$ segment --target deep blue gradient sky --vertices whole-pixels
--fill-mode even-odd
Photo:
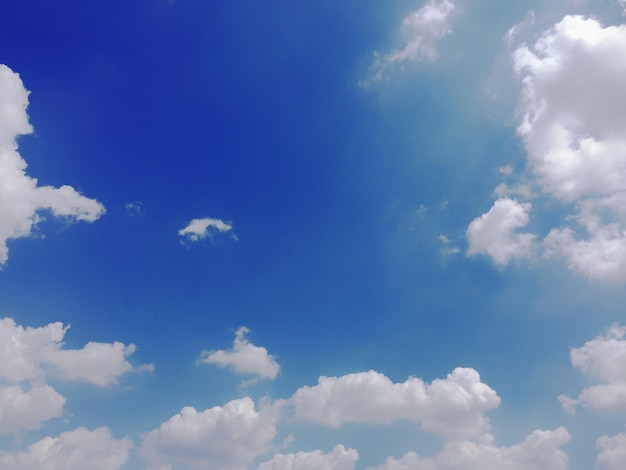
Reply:
[[[532,142],[516,131],[524,113],[522,81],[513,72],[513,53],[573,13],[595,18],[604,26],[624,23],[619,1],[397,1],[236,1],[154,0],[57,3],[21,0],[1,6],[0,58],[30,92],[27,113],[35,132],[18,138],[19,152],[39,186],[71,186],[84,196],[99,201],[107,211],[91,223],[56,217],[40,206],[34,213],[47,217],[28,234],[7,236],[8,259],[0,271],[0,316],[34,329],[57,321],[70,326],[60,348],[79,351],[87,342],[136,344],[130,365],[153,364],[155,370],[124,374],[104,387],[65,379],[44,365],[45,381],[67,399],[62,413],[31,429],[3,432],[0,412],[0,468],[38,468],[25,456],[32,442],[80,428],[108,427],[115,439],[129,438],[128,457],[101,469],[254,469],[277,453],[314,452],[329,454],[338,443],[358,451],[359,462],[317,468],[456,469],[447,464],[382,467],[386,458],[417,452],[425,459],[436,455],[451,438],[418,429],[425,423],[408,417],[384,425],[363,421],[330,428],[301,419],[289,400],[300,387],[316,385],[319,376],[337,377],[375,370],[397,384],[415,376],[428,384],[460,367],[475,369],[503,402],[486,413],[496,448],[516,446],[535,430],[567,429],[572,439],[560,449],[570,456],[568,464],[557,458],[526,467],[514,462],[511,469],[589,470],[597,460],[596,438],[623,431],[625,403],[603,411],[580,401],[578,415],[568,414],[557,398],[562,394],[574,397],[595,381],[570,362],[570,350],[603,335],[609,325],[623,323],[626,298],[620,273],[595,276],[575,267],[565,254],[549,256],[548,232],[562,224],[583,199],[560,201],[542,181],[532,161]],[[218,456],[172,441],[158,457],[148,452],[148,434],[188,405],[200,412],[248,396],[256,402],[286,400],[273,440],[249,460]],[[472,249],[468,227],[500,197],[493,190],[501,183],[530,185],[532,194],[507,192],[516,203],[532,202],[531,220],[514,228],[536,234],[534,249],[511,246],[515,254],[501,264],[489,249]],[[383,58],[404,48],[403,18],[430,5],[438,8],[448,3],[455,7],[445,21],[450,30],[432,40],[437,53],[429,58],[420,53],[388,66],[377,81],[374,50]],[[272,380],[200,362],[201,351],[230,350],[238,327],[248,327],[247,342],[265,348],[281,368]],[[194,219],[218,219],[230,227],[195,241],[178,233]],[[508,47],[503,37],[531,11],[535,20]],[[37,382],[12,382],[0,373],[0,387],[20,386],[25,392]],[[457,468],[497,468],[469,461]],[[423,25],[413,33],[428,38],[431,31]],[[0,227],[9,223],[0,203]],[[282,448],[281,441],[291,433],[296,440]],[[305,469],[294,464],[262,468]],[[258,383],[247,386],[241,380],[257,377]],[[14,361],[6,342],[5,361]],[[184,460],[197,450],[201,460]],[[498,170],[510,164],[512,176]],[[617,90],[616,107],[625,99]]]

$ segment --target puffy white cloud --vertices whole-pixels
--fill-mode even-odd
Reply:
[[[318,450],[310,452],[301,452],[286,454],[276,454],[270,461],[260,464],[257,470],[353,470],[355,463],[359,458],[358,452],[354,449],[347,449],[342,445],[337,445],[332,452],[325,454]]]
[[[485,254],[489,255],[498,266],[503,267],[512,259],[519,259],[530,255],[536,235],[528,233],[518,233],[516,230],[527,225],[529,221],[529,213],[532,207],[530,203],[521,203],[509,198],[501,198],[496,200],[491,209],[471,222],[467,231],[467,237],[469,242],[468,255]]]
[[[432,458],[423,458],[412,452],[406,454],[399,460],[390,457],[384,464],[371,470],[565,470],[569,467],[567,455],[559,448],[570,440],[571,436],[563,427],[550,431],[542,431],[538,430],[527,436],[523,443],[509,447],[495,447],[489,438],[483,439],[479,442],[459,441],[451,441],[446,443],[443,450]]]
[[[180,412],[143,437],[141,453],[154,469],[187,466],[192,469],[245,470],[255,458],[268,452],[271,448],[271,444],[276,434],[276,424],[278,417],[278,409],[276,405],[262,404],[258,412],[251,398],[246,397],[231,401],[222,407],[218,406],[199,412],[194,407],[185,407]]]
[[[575,400],[564,395],[558,397],[564,408],[569,412],[574,413],[577,405],[587,408],[610,412],[626,412],[626,341],[624,337],[626,333],[626,328],[618,325],[612,325],[605,334],[585,343],[582,347],[572,349],[570,355],[573,366],[579,369],[588,377],[597,379],[606,383],[590,386],[585,388]]]
[[[59,322],[36,328],[19,326],[10,318],[2,318],[0,322],[0,380],[12,383],[23,381],[41,381],[46,374],[52,374],[64,380],[75,381],[82,381],[99,386],[108,386],[116,383],[120,376],[135,368],[125,359],[135,351],[135,346],[118,343],[102,343],[90,342],[81,349],[73,350],[63,349],[63,339],[69,327],[65,327]],[[151,365],[143,368],[151,369]]]
[[[23,432],[39,429],[45,421],[62,416],[64,406],[66,399],[50,386],[46,385],[37,385],[25,392],[20,385],[0,387],[0,436],[17,435]]]
[[[596,20],[575,16],[567,16],[539,39],[532,50],[525,45],[513,53],[513,64],[524,85],[520,105],[523,118],[518,131],[524,140],[531,165],[538,175],[543,189],[561,200],[572,201],[586,196],[626,190],[626,138],[622,132],[626,122],[626,91],[623,86],[626,76],[626,58],[622,52],[626,43],[626,26],[603,27]]]
[[[455,7],[451,0],[429,0],[424,6],[405,17],[402,22],[402,32],[405,39],[405,44],[403,48],[393,51],[383,56],[377,52],[374,53],[375,59],[370,69],[370,77],[359,84],[363,87],[367,87],[373,82],[383,80],[388,70],[409,61],[416,61],[424,58],[432,60],[437,56],[436,45],[439,40],[451,33],[450,16]]]
[[[6,452],[0,453],[0,469],[20,470],[117,470],[127,461],[132,442],[127,438],[117,440],[112,437],[109,428],[100,428],[90,431],[84,428],[79,428],[75,430],[62,433],[57,437],[46,437],[29,446],[27,452]]]
[[[614,436],[602,436],[597,440],[596,445],[600,450],[600,452],[595,461],[603,468],[610,470],[622,470],[626,461],[626,434],[622,433]]]
[[[0,266],[6,263],[8,256],[7,240],[30,236],[38,223],[43,220],[45,210],[57,217],[62,217],[71,220],[92,222],[98,219],[105,211],[104,206],[95,200],[80,195],[73,187],[65,185],[58,188],[50,186],[38,186],[38,181],[26,174],[27,164],[18,152],[16,137],[33,132],[26,113],[29,92],[25,89],[20,77],[5,65],[0,64]]]
[[[242,327],[237,330],[232,350],[202,351],[199,361],[204,363],[213,364],[223,367],[228,367],[239,373],[256,375],[262,378],[271,379],[275,379],[280,370],[280,366],[276,361],[275,356],[269,354],[266,348],[254,345],[247,340],[245,336],[249,331],[247,327]]]
[[[428,385],[418,378],[411,377],[402,383],[393,383],[383,374],[373,371],[350,374],[339,377],[320,377],[317,385],[311,387],[305,386],[297,390],[289,402],[295,407],[295,419],[335,427],[348,423],[386,424],[403,419],[419,422],[423,430],[448,438],[473,438],[488,432],[490,427],[489,420],[483,413],[500,405],[500,399],[494,390],[480,381],[480,376],[475,370],[467,368],[457,368],[444,379],[437,379]]]
[[[232,230],[232,224],[223,221],[219,219],[211,218],[200,218],[198,219],[194,219],[184,228],[178,231],[180,236],[185,237],[189,240],[195,242],[208,237],[212,238],[216,232],[227,232]]]

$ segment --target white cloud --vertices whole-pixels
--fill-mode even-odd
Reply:
[[[429,0],[424,6],[405,17],[402,22],[402,32],[405,39],[405,44],[401,49],[393,51],[385,55],[374,52],[375,59],[370,68],[370,77],[359,84],[366,88],[373,82],[384,80],[388,70],[404,63],[424,59],[432,60],[437,56],[436,45],[439,40],[451,33],[450,20],[450,15],[455,8],[453,3],[449,0]]]
[[[528,214],[532,207],[530,203],[521,203],[509,198],[501,198],[496,200],[491,209],[471,222],[467,231],[467,237],[469,241],[468,255],[485,254],[489,255],[498,266],[503,267],[512,259],[519,259],[530,255],[536,235],[528,233],[517,233],[516,230],[527,225],[529,221]]]
[[[232,350],[203,351],[199,360],[201,362],[231,368],[237,373],[250,374],[263,378],[270,379],[275,379],[280,370],[280,366],[276,361],[275,356],[269,354],[265,347],[255,346],[244,337],[249,331],[247,327],[242,327],[237,330]]]
[[[251,398],[245,397],[241,399],[231,401],[222,407],[218,406],[199,412],[194,407],[185,407],[177,414],[144,436],[141,451],[142,456],[156,469],[172,467],[178,468],[187,466],[192,469],[237,470],[246,470],[254,459],[268,452],[275,437],[278,412],[277,406],[262,404],[258,412]]]
[[[133,366],[125,359],[135,351],[135,346],[118,343],[102,343],[90,342],[81,349],[73,350],[63,349],[63,339],[69,327],[65,327],[59,322],[36,328],[19,326],[10,318],[2,318],[0,322],[0,380],[15,384],[24,381],[41,381],[46,374],[70,381],[82,381],[99,386],[115,385],[120,376],[133,370]],[[150,370],[151,366],[144,366],[144,368]]]
[[[573,348],[570,354],[572,365],[582,371],[586,376],[600,380],[605,383],[590,386],[585,388],[575,400],[562,394],[559,399],[567,412],[574,413],[576,406],[582,406],[586,408],[609,412],[626,412],[626,341],[624,337],[626,333],[626,328],[618,325],[613,325],[606,333],[587,342],[581,348]]]
[[[626,434],[622,433],[614,436],[602,436],[597,440],[596,445],[600,450],[600,452],[595,461],[603,468],[609,470],[623,470],[626,459]]]
[[[387,424],[399,420],[417,421],[425,431],[448,438],[475,438],[489,431],[490,423],[484,412],[499,406],[500,399],[494,390],[480,381],[480,376],[475,370],[467,368],[457,368],[444,379],[437,379],[428,385],[418,378],[410,378],[403,383],[393,383],[384,375],[374,371],[350,374],[339,377],[320,377],[316,386],[299,388],[289,401],[295,408],[295,419],[333,427],[337,427],[346,423]]]
[[[406,454],[399,460],[390,457],[384,464],[371,470],[540,470],[568,470],[568,460],[567,455],[559,449],[570,440],[571,436],[563,427],[550,431],[535,431],[526,438],[523,443],[509,447],[495,447],[490,440],[491,436],[487,436],[479,442],[459,441],[446,442],[443,450],[432,458],[423,458],[412,452]]]
[[[332,452],[325,454],[318,450],[310,452],[301,452],[286,454],[276,454],[270,461],[260,464],[257,470],[353,470],[355,463],[359,458],[358,452],[354,449],[347,449],[342,445],[337,445]]]
[[[45,421],[62,416],[64,406],[66,399],[50,386],[46,385],[35,385],[29,391],[24,391],[20,385],[0,387],[0,436],[18,435],[23,432],[32,431],[40,428]]]
[[[84,428],[79,428],[75,430],[62,433],[57,437],[46,437],[28,447],[27,452],[0,452],[0,469],[20,470],[117,470],[127,461],[132,443],[128,438],[117,440],[113,438],[109,429],[105,428],[100,428],[90,431]]]
[[[185,237],[191,241],[195,242],[208,237],[212,238],[216,232],[224,233],[232,230],[232,224],[223,221],[219,219],[211,218],[200,218],[198,219],[194,219],[184,228],[178,231],[179,235]]]
[[[104,206],[95,200],[80,195],[73,187],[65,185],[58,188],[47,186],[38,186],[38,181],[26,174],[27,164],[17,151],[16,137],[33,132],[26,113],[29,92],[25,89],[20,77],[5,65],[0,64],[0,266],[4,265],[8,258],[8,240],[26,237],[32,234],[33,230],[44,217],[44,212],[47,211],[56,217],[62,217],[69,220],[93,222],[105,212]]]

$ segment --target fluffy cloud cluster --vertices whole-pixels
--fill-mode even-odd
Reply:
[[[361,86],[366,88],[372,83],[384,80],[387,71],[404,63],[424,59],[433,59],[437,56],[436,45],[439,40],[451,33],[450,16],[455,7],[451,0],[430,0],[424,6],[405,17],[402,22],[402,32],[405,39],[405,45],[401,49],[393,51],[385,55],[374,52],[375,59],[370,69],[370,78],[361,82]]]
[[[232,224],[223,221],[219,219],[211,218],[201,218],[197,219],[194,219],[185,227],[178,232],[179,235],[193,242],[196,242],[206,238],[212,238],[217,233],[223,233],[232,230]]]
[[[179,468],[204,469],[209,467],[216,470],[246,470],[248,466],[255,458],[268,452],[276,433],[276,425],[278,417],[278,410],[269,404],[261,406],[258,412],[251,398],[245,397],[241,399],[231,401],[222,407],[218,406],[199,412],[194,407],[185,407],[177,414],[144,436],[141,449],[141,453],[154,469],[166,469]]]
[[[61,217],[71,220],[92,222],[98,219],[105,211],[104,206],[95,200],[82,196],[72,187],[67,185],[57,188],[50,186],[38,186],[38,181],[26,174],[27,164],[18,152],[17,137],[33,132],[26,113],[29,92],[25,89],[20,77],[5,65],[0,64],[0,267],[7,262],[9,250],[7,244],[9,240],[29,236],[47,212],[56,217]]]
[[[39,328],[23,327],[10,318],[2,318],[0,322],[0,435],[16,435],[23,432],[39,429],[45,421],[62,416],[64,406],[66,399],[53,388],[45,383],[46,378],[50,376],[69,381],[82,381],[98,386],[107,386],[116,384],[119,377],[135,368],[125,359],[136,350],[133,345],[126,346],[121,343],[88,343],[83,349],[71,350],[63,349],[63,338],[68,329],[60,323],[52,323]],[[152,366],[141,366],[149,370]]]
[[[478,442],[458,441],[447,442],[441,452],[431,458],[423,458],[412,452],[406,454],[398,460],[389,457],[384,464],[371,470],[516,470],[568,470],[568,456],[559,448],[569,441],[571,436],[563,427],[550,431],[535,431],[526,438],[523,443],[509,447],[499,448],[493,445],[489,437]]]
[[[232,349],[228,350],[202,351],[199,361],[201,362],[231,368],[238,373],[255,375],[261,378],[271,379],[275,379],[280,370],[280,366],[276,361],[275,356],[269,354],[266,348],[254,345],[247,340],[245,336],[249,331],[247,327],[242,327],[237,330]]]
[[[626,81],[626,25],[603,27],[597,20],[578,16],[567,16],[538,39],[532,48],[525,45],[514,51],[512,58],[514,68],[522,82],[522,92],[519,103],[519,112],[522,118],[518,133],[524,142],[534,183],[542,195],[553,198],[573,211],[562,226],[553,228],[540,244],[546,255],[562,258],[570,268],[592,279],[605,280],[626,280],[626,154],[626,90],[623,85]],[[472,222],[467,234],[470,245],[469,254],[486,253],[501,267],[513,259],[529,255],[532,234],[515,232],[528,224],[529,204],[506,198],[499,198],[491,210]]]
[[[351,374],[340,377],[320,377],[317,385],[311,387],[305,386],[296,391],[290,402],[295,408],[295,419],[335,427],[348,423],[386,424],[403,419],[419,422],[423,430],[448,438],[475,438],[489,431],[489,420],[483,413],[500,405],[500,399],[494,390],[480,381],[480,376],[475,370],[467,368],[457,368],[444,379],[437,379],[428,385],[418,378],[411,377],[402,383],[393,383],[384,375],[375,371]]]

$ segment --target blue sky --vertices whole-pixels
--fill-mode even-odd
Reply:
[[[136,1],[50,3],[26,0],[3,5],[0,36],[0,158],[0,469],[193,470],[447,470],[622,469],[626,463],[626,330],[625,326],[626,234],[626,111],[626,4],[620,0],[493,1],[480,0],[264,2]]]

